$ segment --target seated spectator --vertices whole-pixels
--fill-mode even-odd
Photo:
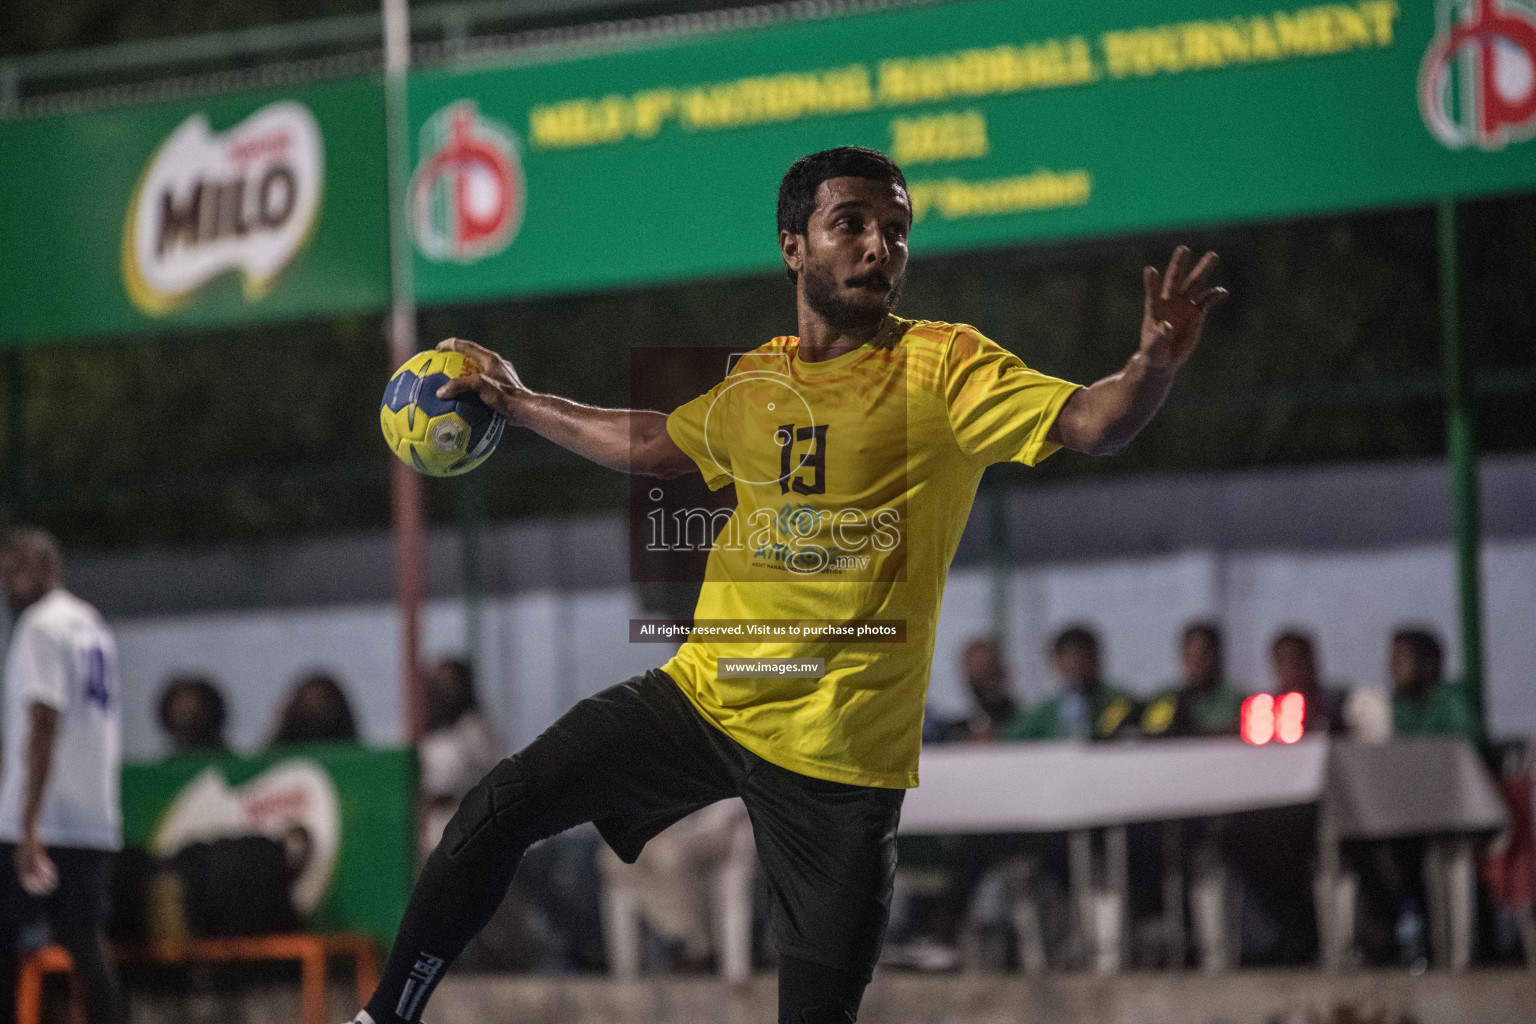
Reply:
[[[1054,639],[1051,649],[1053,667],[1058,677],[1060,692],[1034,708],[1020,713],[1001,729],[1002,738],[1013,740],[1084,739],[1101,740],[1113,737],[1134,719],[1135,702],[1131,698],[1102,679],[1098,639],[1090,629],[1077,624],[1064,630]]]
[[[446,825],[465,794],[501,759],[504,750],[480,712],[470,666],[460,659],[443,658],[424,672],[426,705],[425,730],[418,747],[421,792],[425,811],[422,819],[421,852],[424,859],[437,844]]]
[[[1470,697],[1463,685],[1443,679],[1443,649],[1438,639],[1430,631],[1419,628],[1402,628],[1395,633],[1391,643],[1389,669],[1392,681],[1392,711],[1394,735],[1445,735],[1460,736],[1475,744],[1483,743],[1483,728]]]
[[[281,712],[269,746],[317,742],[357,742],[358,734],[353,713],[347,698],[339,683],[331,676],[322,672],[314,672],[304,676],[297,682],[287,703]]]
[[[751,970],[750,929],[755,858],[752,827],[744,803],[735,798],[714,803],[680,820],[651,840],[633,864],[626,864],[604,844],[598,851],[598,869],[604,884],[605,936],[611,970],[623,976],[635,973],[646,958],[639,925],[643,922],[661,945],[651,958],[665,968],[686,971],[708,970],[713,957],[736,961],[727,965],[734,980],[744,980]]]
[[[1344,845],[1345,853],[1359,874],[1363,912],[1358,924],[1360,944],[1369,963],[1427,964],[1425,915],[1428,905],[1424,867],[1425,841],[1421,836]],[[1396,630],[1390,643],[1389,672],[1392,683],[1393,734],[1399,736],[1432,735],[1459,736],[1477,745],[1485,738],[1473,704],[1463,686],[1443,679],[1443,648],[1434,634],[1426,629],[1409,627]]]
[[[1208,622],[1196,622],[1186,627],[1182,635],[1180,652],[1182,678],[1177,685],[1166,689],[1148,703],[1141,717],[1142,732],[1149,736],[1221,736],[1238,734],[1243,694],[1222,679],[1222,639],[1218,626]]]
[[[958,962],[958,934],[970,895],[980,877],[998,855],[996,836],[946,836],[925,848],[943,866],[938,891],[907,901],[910,905],[897,908],[903,922],[888,951],[888,961],[931,969],[952,969]],[[1012,694],[999,643],[993,638],[984,637],[971,640],[962,651],[962,671],[976,707],[968,717],[947,721],[937,718],[925,726],[925,742],[992,742],[1021,710]],[[1001,844],[1006,852],[1008,840]]]
[[[978,638],[967,644],[961,656],[966,685],[975,701],[974,711],[966,717],[938,725],[932,737],[939,742],[990,742],[997,738],[1001,729],[1018,713],[1019,707],[1012,695],[1010,682],[1003,662],[999,643],[994,638]]]
[[[1276,681],[1275,694],[1294,692],[1302,694],[1306,704],[1303,721],[1304,735],[1343,734],[1348,732],[1345,710],[1348,694],[1346,689],[1324,687],[1320,678],[1314,644],[1311,636],[1298,630],[1289,630],[1279,633],[1272,642],[1271,652]]]
[[[1070,919],[1068,852],[1065,835],[1033,836],[986,835],[944,838],[943,846],[949,877],[943,900],[936,906],[934,944],[923,950],[936,966],[945,966],[945,959],[933,955],[947,948],[973,951],[969,965],[1000,967],[1010,961],[1009,945],[1020,962],[1032,957],[1065,967],[1073,952]],[[1020,712],[999,731],[1004,740],[1106,740],[1135,722],[1135,701],[1102,679],[1099,640],[1089,628],[1077,624],[1061,631],[1050,644],[1051,660],[1060,691],[1033,708]],[[1031,906],[1039,932],[1030,939],[1014,933],[1013,911],[1021,905]]]
[[[196,675],[173,676],[166,684],[159,703],[159,721],[172,743],[172,753],[179,754],[198,752],[226,752],[227,748],[224,733],[227,717],[226,703],[216,685],[207,677]]]

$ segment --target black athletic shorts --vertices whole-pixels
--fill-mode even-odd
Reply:
[[[681,818],[719,799],[741,796],[751,817],[759,860],[772,893],[774,939],[781,954],[848,971],[868,981],[879,954],[889,910],[896,856],[896,831],[904,790],[855,786],[813,778],[779,767],[750,752],[707,721],[666,673],[652,670],[581,701],[515,758],[544,804],[565,820],[592,820],[618,857],[633,863],[647,841]]]
[[[58,885],[53,892],[43,897],[32,896],[22,886],[14,866],[16,844],[3,841],[0,845],[0,935],[46,918],[55,927],[81,926],[105,930],[109,917],[112,870],[117,855],[109,851],[69,847],[49,846],[45,849],[57,869]]]

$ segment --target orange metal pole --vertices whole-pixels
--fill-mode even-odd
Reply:
[[[413,254],[404,219],[409,159],[407,97],[407,71],[410,61],[410,34],[408,0],[381,0],[381,15],[385,36],[387,157],[392,305],[389,335],[392,370],[417,352],[416,312],[413,279]],[[392,513],[396,560],[396,595],[400,618],[404,724],[409,742],[414,746],[420,737],[424,718],[419,676],[420,634],[420,609],[423,587],[424,520],[420,477],[402,463],[392,465]]]
[[[423,592],[423,539],[424,527],[420,476],[401,462],[394,460],[391,475],[393,532],[395,552],[396,599],[399,617],[401,673],[403,688],[403,716],[408,740],[414,746],[422,734],[424,712],[420,681],[420,608]]]

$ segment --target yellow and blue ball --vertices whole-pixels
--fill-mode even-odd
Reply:
[[[471,392],[448,399],[439,398],[436,391],[450,380],[472,371],[474,365],[460,352],[429,350],[413,356],[396,371],[386,388],[380,412],[381,428],[387,443],[398,458],[421,473],[439,477],[460,475],[479,466],[494,451],[504,432],[506,420]]]

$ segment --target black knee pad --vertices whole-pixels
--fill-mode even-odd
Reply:
[[[790,955],[781,955],[779,971],[779,1024],[854,1024],[868,977],[862,974],[809,961]]]
[[[534,787],[529,774],[519,755],[502,761],[466,794],[444,832],[439,848],[453,859],[472,854],[476,846],[488,840],[498,847],[518,838],[518,833],[532,815]]]

